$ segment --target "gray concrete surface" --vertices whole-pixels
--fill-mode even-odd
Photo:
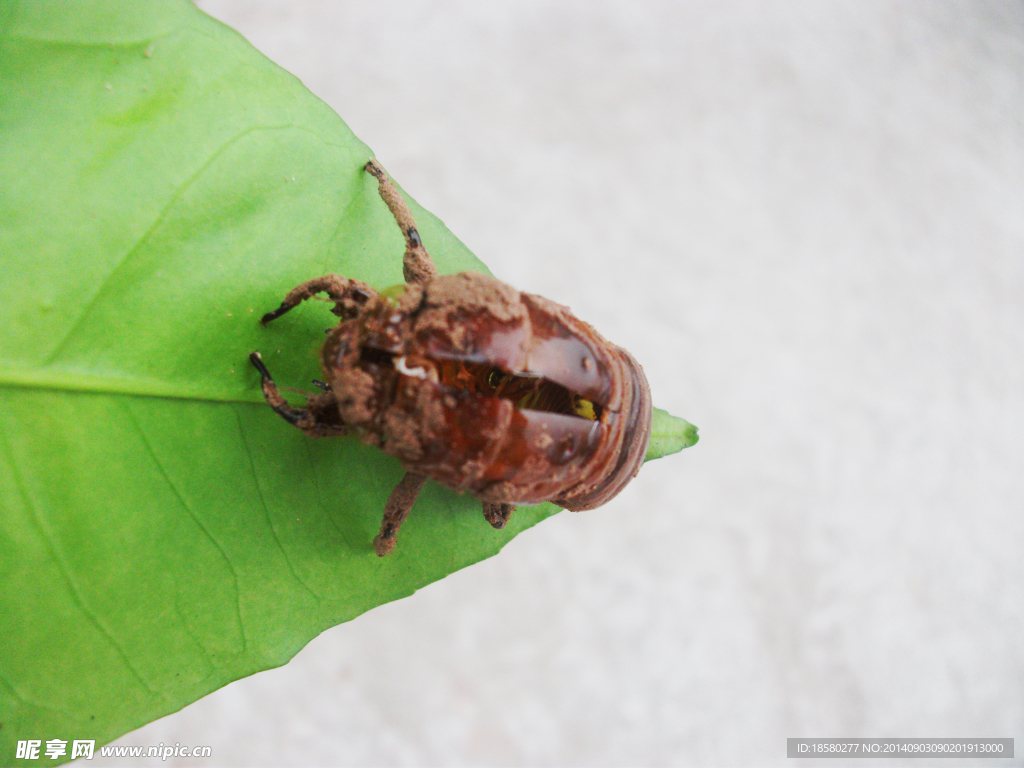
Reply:
[[[783,765],[788,736],[1013,736],[1024,753],[1024,7],[1020,2],[681,3],[677,2],[247,2],[204,0],[200,7],[235,28],[332,106],[406,187],[509,283],[566,303],[643,362],[659,405],[700,425],[702,441],[684,454],[648,465],[628,491],[600,511],[556,517],[519,537],[501,555],[321,635],[288,666],[243,680],[120,740],[122,744],[211,744],[214,757],[187,765]]]

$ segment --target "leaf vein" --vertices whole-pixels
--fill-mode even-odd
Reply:
[[[111,645],[124,664],[149,693],[166,696],[152,687],[131,662],[125,650],[95,613],[87,605],[79,587],[76,583],[56,544],[52,533],[44,522],[29,493],[6,434],[5,423],[0,419],[0,445],[11,467],[13,477],[20,496],[34,523],[45,546],[68,588],[74,602],[78,608]]]
[[[154,221],[134,245],[121,256],[101,282],[80,313],[69,325],[63,335],[56,343],[41,363],[42,367],[50,365],[60,356],[111,285],[117,274],[125,268],[165,220],[169,212],[181,198],[186,190],[232,145],[249,135],[258,131],[280,130],[291,126],[253,126],[242,131],[223,142],[194,172],[177,187]]]
[[[242,618],[240,604],[240,586],[237,572],[227,553],[211,532],[187,502],[175,483],[172,481],[163,464],[158,457],[140,422],[127,404],[123,405],[129,417],[139,434],[148,453],[160,474],[182,507],[214,546],[226,564],[231,574],[233,583],[235,615],[242,641],[242,654],[248,649],[244,624]]]
[[[147,37],[136,39],[115,41],[111,40],[98,40],[94,41],[52,37],[34,36],[22,33],[12,33],[6,30],[0,32],[0,40],[17,41],[60,47],[95,49],[96,48],[120,49],[125,48],[139,48],[167,38],[180,31],[183,27],[179,26],[164,32]]]
[[[6,690],[10,696],[28,706],[60,713],[70,720],[72,714],[66,710],[32,701],[18,690],[10,679],[7,678],[4,674],[0,673],[0,687]]]
[[[318,475],[316,471],[316,466],[311,448],[310,441],[307,440],[302,442],[304,447],[309,465],[317,502],[322,512],[330,521],[333,526],[339,533],[350,549],[355,549],[345,530],[338,524],[330,510],[324,501]]]
[[[321,599],[297,573],[292,562],[282,544],[274,527],[270,513],[259,479],[252,453],[241,418],[237,410],[233,408],[252,477],[271,534],[294,579],[319,603]]]

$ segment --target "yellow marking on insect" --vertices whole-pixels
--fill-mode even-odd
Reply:
[[[380,296],[390,303],[393,306],[397,307],[401,297],[405,292],[407,288],[407,284],[398,284],[381,291]]]
[[[592,402],[578,395],[573,395],[573,410],[576,415],[589,420],[595,421],[597,418],[595,410]]]
[[[517,402],[516,407],[520,409],[529,409],[538,402],[539,390],[533,390],[524,396]]]

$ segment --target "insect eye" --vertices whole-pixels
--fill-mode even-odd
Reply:
[[[503,372],[499,368],[494,368],[488,373],[487,380],[488,385],[494,389],[497,389],[510,379],[510,375]]]

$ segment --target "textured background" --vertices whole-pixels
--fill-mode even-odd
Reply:
[[[787,736],[1013,736],[1024,750],[1024,4],[972,3],[247,2],[205,0],[200,7],[234,27],[336,109],[402,184],[508,282],[566,303],[643,362],[659,405],[700,425],[702,442],[681,455],[653,463],[612,505],[580,515],[562,514],[517,538],[501,555],[321,635],[287,666],[231,685],[188,708],[121,739],[119,744],[210,744],[214,757],[202,765],[782,765]]]

